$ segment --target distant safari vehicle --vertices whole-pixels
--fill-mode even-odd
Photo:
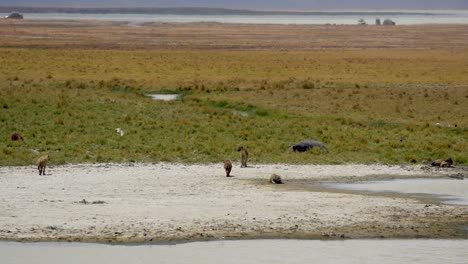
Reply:
[[[3,18],[12,19],[23,19],[23,15],[17,12],[13,12],[8,15]]]

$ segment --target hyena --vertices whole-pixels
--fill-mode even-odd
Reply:
[[[226,173],[226,177],[233,177],[229,175],[231,174],[230,173],[232,169],[232,164],[231,160],[225,160],[224,163],[224,168]]]
[[[241,161],[241,167],[247,167],[248,152],[247,151],[243,146],[239,146],[238,149],[239,153],[240,151]]]
[[[39,175],[45,175],[45,171],[47,164],[49,160],[49,155],[47,155],[40,157],[37,162],[39,163],[38,164]]]
[[[276,174],[272,174],[270,177],[270,183],[279,184],[283,184],[283,182],[281,178],[282,177]]]

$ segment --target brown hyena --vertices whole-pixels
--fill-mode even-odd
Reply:
[[[49,155],[47,155],[40,157],[37,162],[39,163],[38,164],[39,175],[45,175],[45,171],[47,164],[49,160]]]
[[[441,162],[440,165],[440,167],[451,167],[453,164],[453,160],[450,158],[446,160]]]
[[[276,174],[272,174],[270,177],[270,183],[278,184],[282,184],[284,183],[281,178],[282,177]]]
[[[20,140],[24,142],[24,139],[20,133],[16,132],[14,132],[11,136],[11,140],[14,141],[18,141]]]
[[[241,161],[241,167],[247,167],[248,152],[247,151],[243,146],[239,146],[238,149],[239,153],[240,151]]]
[[[226,177],[233,177],[229,175],[231,174],[230,173],[232,169],[232,164],[231,160],[225,160],[224,163],[224,168],[226,173]]]
[[[431,165],[433,166],[442,167],[451,167],[453,164],[453,160],[450,158],[446,160],[438,160],[434,161]]]

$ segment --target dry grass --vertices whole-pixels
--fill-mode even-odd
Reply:
[[[362,86],[367,84],[418,85],[432,86],[436,85],[457,86],[468,84],[468,50],[451,51],[447,50],[363,50],[292,52],[260,52],[246,51],[242,52],[224,51],[120,51],[84,50],[1,49],[0,65],[9,65],[0,69],[1,78],[19,78],[23,80],[52,80],[65,81],[71,79],[86,81],[110,80],[116,78],[135,81],[141,86],[154,87],[195,84],[209,86],[229,85],[244,88],[282,81],[288,83],[297,80],[305,80],[310,82],[358,84]]]
[[[235,50],[293,50],[298,51],[324,49],[363,49],[367,48],[404,49],[468,49],[468,30],[466,25],[422,25],[387,27],[363,26],[275,25],[229,24],[211,23],[151,23],[139,25],[115,22],[77,21],[44,21],[24,20],[20,21],[0,20],[0,47],[48,48],[109,49],[138,49]]]

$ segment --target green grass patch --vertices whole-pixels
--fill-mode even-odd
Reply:
[[[387,122],[383,120],[370,120],[372,121],[368,121],[367,124],[369,127],[378,128],[385,128],[389,129],[399,127],[397,126],[401,126],[399,124]]]
[[[233,111],[241,115],[256,115],[260,117],[264,117],[272,115],[270,111],[256,107],[250,104],[237,103],[233,102],[229,102],[225,100],[221,100],[223,101],[208,101],[207,100],[206,105],[229,110]]]

